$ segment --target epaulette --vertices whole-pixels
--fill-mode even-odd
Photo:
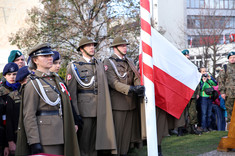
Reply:
[[[59,77],[59,74],[55,72],[53,72],[53,76],[54,75]]]
[[[31,74],[29,77],[31,80],[34,80],[38,78],[36,75]]]
[[[109,57],[109,59],[112,59],[116,61],[117,62],[127,62],[127,60],[125,60],[117,58]]]
[[[73,62],[80,65],[80,66],[85,65],[95,65],[95,63],[91,63],[83,62],[75,62],[77,61]]]

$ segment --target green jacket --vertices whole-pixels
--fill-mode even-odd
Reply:
[[[212,88],[212,86],[216,86],[217,85],[216,82],[215,82],[211,79],[209,79],[205,82],[204,83],[201,79],[200,85],[201,87],[200,92],[200,96],[203,97],[209,97],[212,95],[208,95],[205,93],[205,89],[208,88]]]

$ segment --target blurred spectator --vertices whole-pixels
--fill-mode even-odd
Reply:
[[[218,86],[213,86],[214,89],[216,89],[214,90],[218,92],[218,98],[217,98],[213,101],[212,110],[214,118],[212,120],[212,128],[216,130],[221,131],[225,130],[225,118],[223,114],[224,114],[223,111],[224,113],[224,109],[220,107],[220,100],[219,95],[221,98],[220,93],[218,90]]]
[[[202,77],[200,83],[200,97],[201,115],[201,124],[203,131],[203,132],[207,132],[212,130],[211,125],[212,106],[212,98],[211,100],[213,87],[214,86],[218,85],[214,78],[207,73],[206,68],[200,68],[200,73],[201,71]]]

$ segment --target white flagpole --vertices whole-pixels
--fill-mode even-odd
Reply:
[[[153,75],[153,62],[152,55],[151,26],[151,16],[150,9],[152,8],[151,4],[152,4],[151,0],[141,0],[141,43],[142,51],[143,77],[144,84],[146,89],[145,95],[145,104],[146,124],[147,138],[147,142],[148,156],[155,156],[158,154],[157,133],[156,122],[155,101],[154,83],[153,80],[154,80]]]

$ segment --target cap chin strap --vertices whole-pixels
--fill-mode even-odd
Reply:
[[[119,47],[116,47],[117,51],[123,56],[127,55],[125,54],[124,54],[117,48]]]
[[[95,56],[90,54],[83,48],[83,47],[82,48],[87,55],[91,57]]]

